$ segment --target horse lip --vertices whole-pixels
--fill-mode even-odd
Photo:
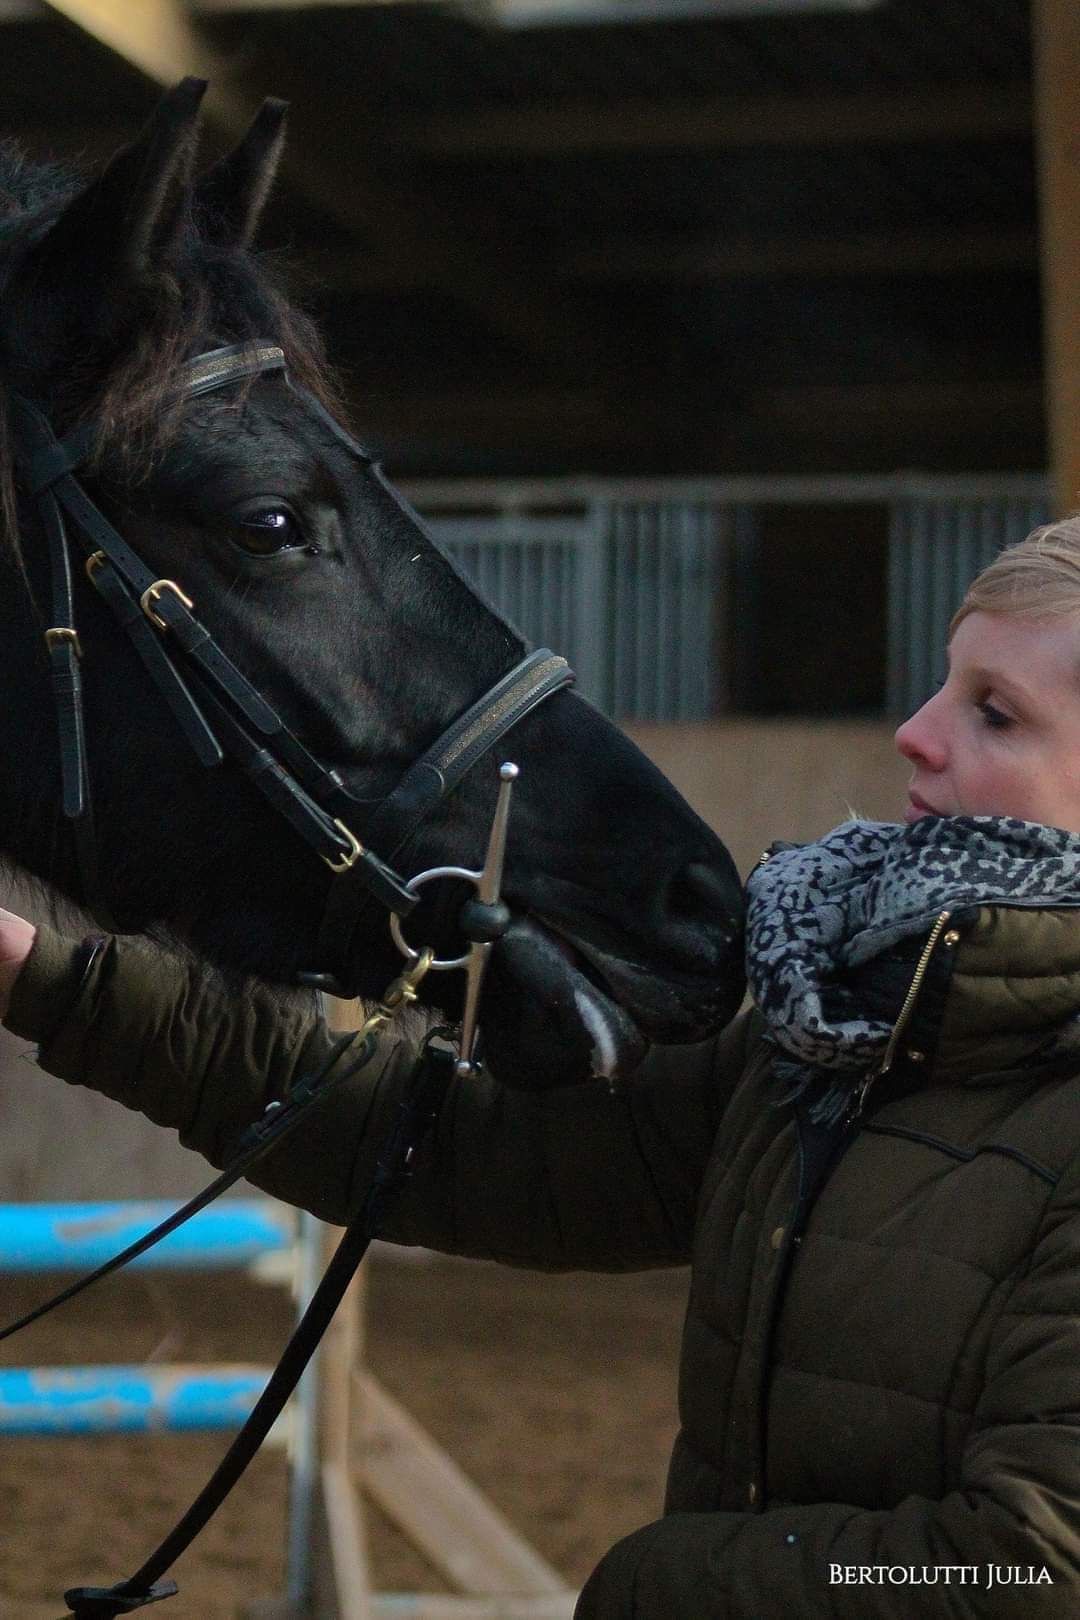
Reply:
[[[703,992],[702,978],[658,972],[644,963],[614,954],[560,923],[556,925],[544,918],[536,919],[578,972],[582,972],[626,1012],[651,1040],[687,1041],[705,1037],[716,1026],[729,998],[722,982],[710,982]]]
[[[695,988],[710,981],[712,976],[703,969],[691,972],[681,971],[666,963],[651,967],[648,962],[624,955],[587,936],[561,920],[555,921],[541,913],[533,916],[571,959],[581,958],[607,982],[614,978],[620,982],[631,978],[640,979],[674,988],[682,987],[692,994]],[[733,943],[737,936],[734,929],[731,936]]]
[[[553,924],[546,919],[533,916],[532,921],[541,928],[549,941],[575,972],[589,979],[603,992],[622,1005],[622,999],[604,971],[603,965],[604,961],[617,961],[617,958],[608,958],[605,953],[580,941],[566,930]]]
[[[589,941],[561,923],[556,923],[542,915],[534,915],[533,921],[539,924],[551,941],[570,964],[580,971],[584,963],[605,981],[603,987],[611,990],[605,969],[613,966],[624,965],[644,975],[647,971],[644,965],[633,963],[605,950],[594,942]]]

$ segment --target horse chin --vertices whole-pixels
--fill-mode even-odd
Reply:
[[[495,1076],[506,1085],[535,1091],[599,1078],[614,1083],[636,1070],[647,1050],[647,1039],[625,1009],[611,997],[570,947],[531,918],[515,918],[492,956],[482,1018],[485,1061]]]
[[[516,918],[494,952],[484,1015],[485,1048],[490,1069],[505,1083],[535,1089],[598,1078],[614,1083],[636,1070],[651,1043],[682,1044],[706,1038],[735,1016],[742,994],[742,965],[733,955],[731,972],[703,987],[700,980],[663,978],[562,929],[558,932],[530,917]]]

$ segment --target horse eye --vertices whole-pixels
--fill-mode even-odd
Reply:
[[[246,512],[235,519],[234,540],[244,552],[257,557],[269,557],[289,550],[308,549],[306,537],[296,516],[287,507],[273,506]]]

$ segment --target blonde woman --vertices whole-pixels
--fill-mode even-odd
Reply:
[[[814,1616],[1077,1615],[1080,1601],[1080,520],[1066,520],[1002,554],[971,587],[952,626],[945,684],[896,734],[912,770],[909,799],[896,823],[848,822],[812,846],[777,846],[747,883],[747,966],[755,1005],[703,1047],[655,1049],[620,1090],[588,1084],[525,1094],[504,1074],[453,1091],[384,1236],[527,1265],[615,1268],[693,1263],[680,1384],[680,1421],[664,1515],[619,1543],[600,1563],[579,1599],[579,1620],[783,1620]],[[328,1048],[322,1026],[259,997],[232,1003],[188,973],[166,983],[147,952],[125,940],[78,945],[5,914],[0,937],[10,1028],[39,1042],[44,1067],[138,1108],[220,1163],[246,1124]],[[332,1100],[261,1176],[268,1189],[342,1223],[356,1212],[410,1055],[399,1043]]]

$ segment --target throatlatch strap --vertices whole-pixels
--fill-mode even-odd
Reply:
[[[116,928],[115,920],[104,898],[99,871],[85,727],[81,667],[82,651],[75,623],[70,551],[63,515],[50,490],[38,498],[49,551],[52,623],[45,632],[56,716],[61,777],[61,809],[73,830],[77,864],[85,902],[103,927]]]
[[[68,820],[77,820],[88,811],[88,782],[80,666],[81,651],[74,621],[73,593],[69,549],[62,513],[51,494],[46,494],[41,501],[41,514],[48,543],[51,585],[51,624],[46,633],[58,727],[62,784],[62,812]]]

